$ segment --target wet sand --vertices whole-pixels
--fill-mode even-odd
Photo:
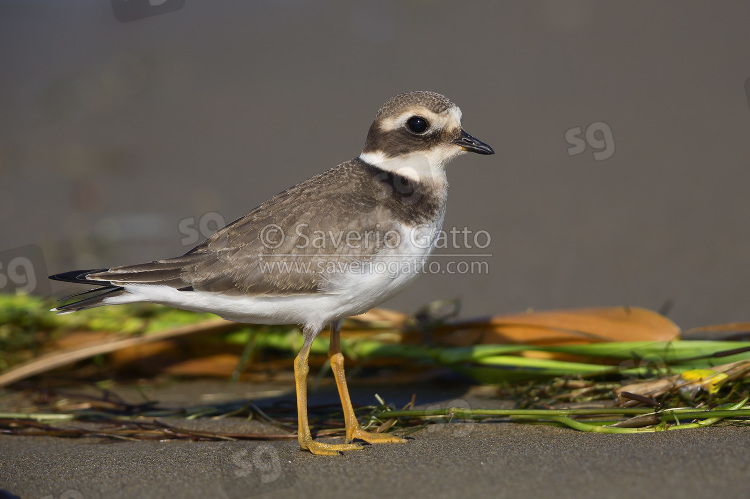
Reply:
[[[724,427],[632,435],[589,434],[556,427],[522,425],[500,421],[483,423],[460,422],[431,425],[413,435],[407,444],[373,445],[335,457],[314,456],[300,450],[296,440],[209,442],[169,441],[112,442],[93,438],[77,439],[46,437],[0,436],[0,453],[4,460],[0,472],[0,489],[21,497],[110,497],[114,498],[213,497],[226,498],[261,497],[443,497],[447,495],[512,497],[629,498],[640,495],[674,498],[717,496],[746,497],[748,490],[750,427]],[[416,392],[418,408],[462,405],[477,408],[509,408],[511,403],[471,392],[467,387],[424,384],[411,387],[360,387],[353,389],[355,403],[372,403],[375,392],[397,406],[406,404]],[[286,389],[279,385],[253,387],[216,382],[187,382],[144,391],[167,406],[194,405],[206,400],[219,401],[253,399],[260,406],[271,401],[264,393]],[[169,417],[163,421],[173,426],[228,432],[279,432],[267,423],[231,418],[220,420],[201,419],[189,421]],[[311,404],[336,403],[335,389],[326,388],[311,395]],[[117,389],[117,393],[133,401],[139,398],[133,390]],[[10,397],[4,397],[3,410],[7,410]]]

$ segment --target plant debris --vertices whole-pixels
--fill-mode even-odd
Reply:
[[[681,340],[679,327],[658,313],[639,308],[623,307],[535,312],[470,319],[457,319],[460,304],[452,300],[428,305],[412,316],[380,308],[344,322],[342,348],[353,376],[376,373],[391,383],[449,375],[474,383],[497,386],[497,395],[515,400],[518,412],[451,409],[444,413],[419,414],[413,407],[399,411],[382,403],[356,409],[372,430],[411,432],[440,418],[479,419],[508,418],[512,421],[561,425],[585,431],[641,430],[641,422],[655,429],[687,428],[691,424],[703,427],[725,418],[744,421],[748,409],[743,405],[750,394],[750,341],[746,341],[747,323],[711,326],[687,331],[699,340]],[[0,388],[33,376],[42,376],[49,386],[59,385],[62,379],[126,379],[130,376],[217,376],[235,380],[289,378],[292,362],[301,345],[303,337],[297,327],[244,325],[225,321],[214,316],[143,304],[98,308],[82,314],[59,316],[49,313],[50,303],[35,297],[0,295]],[[167,425],[162,418],[258,418],[274,425],[281,433],[256,438],[293,438],[296,413],[290,405],[261,408],[249,403],[208,405],[168,410],[151,401],[131,406],[107,391],[100,397],[47,407],[48,411],[0,415],[1,432],[15,435],[40,434],[74,437],[93,436],[120,439],[218,439],[255,438],[252,434],[206,432]],[[318,435],[343,435],[339,409],[326,408],[314,420]],[[318,383],[327,372],[328,337],[324,332],[312,346],[310,364],[319,371]],[[562,404],[600,403],[597,412],[552,413]],[[592,423],[590,417],[618,415],[618,419]],[[72,422],[98,425],[94,429],[66,426]],[[698,422],[684,423],[685,413]],[[621,420],[624,415],[634,416],[634,420]]]

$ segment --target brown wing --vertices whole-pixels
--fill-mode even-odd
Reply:
[[[106,271],[88,275],[88,279],[106,281],[119,285],[131,283],[159,284],[187,290],[201,290],[235,294],[283,295],[318,292],[324,285],[331,269],[340,269],[345,262],[370,259],[383,248],[396,227],[393,210],[385,200],[393,196],[385,182],[378,181],[360,160],[352,160],[301,183],[271,198],[240,219],[230,224],[183,256],[139,265],[115,267]]]

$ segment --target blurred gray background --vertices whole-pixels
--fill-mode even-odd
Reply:
[[[495,157],[464,156],[451,164],[448,174],[451,184],[445,227],[490,232],[492,244],[464,260],[489,262],[486,275],[426,275],[385,306],[410,311],[436,299],[462,298],[464,316],[538,309],[611,305],[658,307],[673,299],[670,317],[683,327],[750,319],[747,288],[750,283],[750,112],[746,90],[750,85],[750,3],[545,1],[532,2],[199,0],[106,1],[2,0],[0,6],[0,281],[8,291],[35,272],[34,293],[59,295],[73,288],[47,284],[42,273],[143,262],[184,253],[223,221],[229,222],[281,190],[358,154],[373,116],[383,102],[398,92],[421,89],[443,92],[463,109],[465,130],[495,147]],[[33,264],[20,266],[19,254]]]

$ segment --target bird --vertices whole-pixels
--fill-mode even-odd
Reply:
[[[304,342],[294,362],[298,420],[298,439],[300,447],[317,455],[334,455],[364,448],[354,439],[373,444],[406,442],[402,437],[362,430],[354,412],[348,390],[340,344],[340,329],[345,318],[362,314],[398,293],[419,275],[440,234],[445,214],[448,184],[445,167],[450,160],[464,153],[494,154],[493,148],[463,130],[461,109],[442,94],[426,91],[413,91],[394,96],[379,109],[367,133],[364,148],[359,155],[275,195],[183,255],[141,264],[65,272],[49,276],[53,280],[99,286],[74,296],[78,300],[51,309],[61,315],[100,306],[140,302],[151,302],[191,311],[214,313],[228,320],[242,323],[301,326]],[[346,432],[345,444],[322,443],[312,438],[307,416],[307,392],[308,358],[312,342],[328,324],[330,328],[329,358],[344,412]]]

